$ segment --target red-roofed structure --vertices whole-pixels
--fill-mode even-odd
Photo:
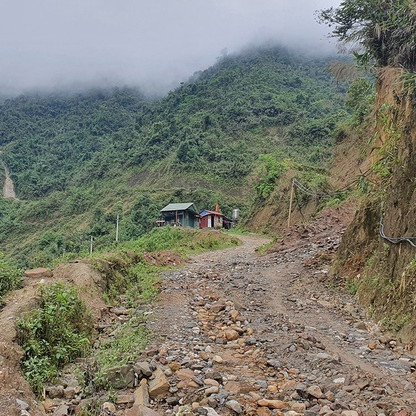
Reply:
[[[224,227],[223,220],[225,215],[220,212],[219,204],[217,202],[216,206],[215,211],[207,210],[202,211],[200,214],[200,228],[210,228],[219,229]]]

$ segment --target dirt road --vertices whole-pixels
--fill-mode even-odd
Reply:
[[[177,370],[176,364],[194,371],[194,383],[184,381],[180,371],[172,374],[170,399],[159,403],[157,409],[161,412],[180,412],[194,408],[194,414],[206,414],[200,407],[213,408],[220,415],[237,413],[253,415],[283,414],[288,415],[416,415],[415,377],[412,373],[416,359],[380,330],[376,324],[367,320],[353,298],[330,287],[327,276],[329,266],[322,259],[330,260],[330,254],[336,250],[339,238],[328,227],[318,228],[302,238],[295,238],[270,255],[257,255],[254,249],[266,241],[257,237],[241,236],[245,244],[239,248],[195,256],[187,268],[167,274],[160,304],[154,312],[151,328],[159,336],[153,346],[159,350],[157,358],[160,363]],[[204,380],[216,373],[219,391],[206,395]]]
[[[14,184],[10,176],[10,173],[8,169],[4,163],[0,161],[0,164],[4,171],[5,178],[3,188],[3,193],[2,193],[4,198],[10,198],[15,200],[17,199],[14,187]],[[0,150],[0,154],[2,153]]]

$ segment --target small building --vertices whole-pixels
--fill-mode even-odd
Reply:
[[[199,228],[199,221],[200,217],[194,204],[192,203],[171,203],[164,207],[161,212],[163,219],[163,225],[178,226],[190,227],[195,228]]]
[[[219,204],[217,202],[216,206],[215,211],[205,210],[200,213],[200,228],[212,228],[219,229],[224,227],[224,216],[225,215],[220,212]]]

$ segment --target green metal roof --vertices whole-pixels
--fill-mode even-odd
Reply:
[[[192,203],[172,203],[170,204],[169,204],[162,209],[161,212],[176,211],[181,211],[189,209],[195,212],[197,212],[195,205]]]

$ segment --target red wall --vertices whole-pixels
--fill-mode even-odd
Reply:
[[[208,228],[208,223],[209,215],[207,215],[203,217],[200,220],[200,228]]]

